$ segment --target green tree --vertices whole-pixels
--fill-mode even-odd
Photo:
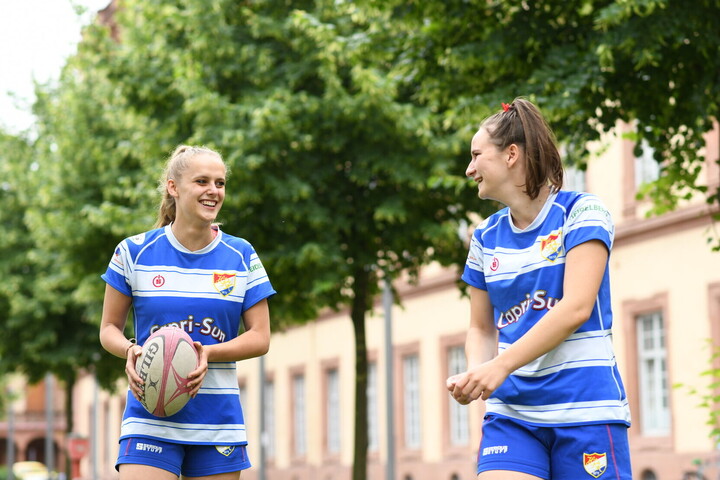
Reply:
[[[699,153],[704,144],[703,135],[711,129],[720,105],[720,35],[714,27],[720,18],[717,0],[682,2],[666,0],[585,0],[530,2],[516,0],[496,2],[454,0],[449,2],[432,0],[427,2],[395,2],[398,18],[407,23],[404,54],[416,98],[444,112],[449,126],[458,130],[477,121],[489,104],[494,111],[520,94],[536,100],[567,149],[570,161],[582,166],[587,160],[587,145],[614,129],[620,120],[635,125],[638,151],[643,139],[654,149],[656,160],[662,164],[662,177],[646,192],[656,203],[656,213],[674,208],[678,199],[705,188],[696,184],[703,159]],[[710,192],[708,201],[719,201],[717,192]]]
[[[459,191],[465,184],[456,144],[443,143],[434,137],[435,120],[430,110],[402,100],[393,70],[393,52],[386,31],[389,12],[371,5],[324,1],[294,3],[291,12],[284,1],[241,5],[231,1],[214,3],[210,10],[204,2],[153,3],[129,2],[120,17],[122,37],[110,75],[131,109],[149,117],[148,125],[174,125],[177,130],[164,139],[166,146],[181,141],[210,144],[224,153],[233,170],[223,217],[229,231],[247,237],[256,245],[280,294],[272,302],[274,321],[281,325],[314,318],[320,309],[349,307],[356,342],[354,479],[366,479],[367,426],[365,316],[378,292],[380,277],[418,269],[432,260],[459,263],[466,254],[456,232],[465,211]]]
[[[33,267],[40,273],[26,299],[36,317],[81,338],[72,340],[86,352],[47,347],[49,354],[74,357],[66,370],[84,364],[85,355],[97,354],[97,326],[103,286],[98,276],[105,269],[113,246],[123,237],[148,229],[152,222],[155,183],[162,161],[177,143],[206,144],[222,152],[232,169],[222,220],[228,232],[248,238],[256,246],[280,294],[271,302],[275,327],[314,319],[321,308],[349,309],[356,337],[354,479],[366,479],[367,431],[365,317],[379,291],[379,280],[407,271],[413,276],[428,262],[461,263],[466,253],[456,231],[472,197],[465,190],[463,146],[441,135],[434,112],[408,99],[395,66],[394,37],[386,31],[392,12],[371,3],[316,1],[294,2],[291,10],[285,1],[252,2],[183,0],[170,2],[126,0],[118,12],[119,39],[112,39],[106,27],[89,26],[78,52],[65,67],[57,89],[41,89],[36,107],[39,137],[32,143],[33,173],[28,177],[37,197],[29,204],[24,224],[32,238]],[[109,381],[123,372],[119,366],[104,373]]]
[[[65,392],[65,405],[67,432],[74,430],[72,393],[79,370],[93,371],[105,387],[110,388],[118,374],[107,375],[117,369],[117,359],[113,360],[98,346],[98,322],[74,297],[79,293],[77,277],[72,270],[77,265],[69,265],[67,257],[73,255],[77,232],[73,227],[77,211],[67,206],[72,191],[56,192],[55,173],[47,167],[54,162],[37,162],[37,152],[42,140],[34,141],[23,135],[14,136],[2,134],[0,138],[0,170],[3,179],[0,185],[0,198],[4,207],[0,213],[5,232],[0,240],[0,304],[3,314],[0,320],[3,334],[0,338],[0,374],[22,373],[30,384],[41,381],[48,372],[60,380]],[[81,252],[86,262],[93,258],[92,251]],[[67,226],[65,233],[59,226]]]
[[[642,192],[654,201],[653,213],[662,213],[674,208],[679,200],[699,192],[706,195],[708,203],[720,204],[720,192],[698,184],[698,177],[705,159],[701,154],[705,135],[717,121],[720,105],[720,35],[715,27],[720,20],[720,10],[717,0],[672,1],[668,0],[583,0],[528,2],[519,0],[501,1],[434,0],[419,2],[394,2],[393,8],[405,34],[403,54],[411,96],[443,113],[448,128],[460,131],[486,113],[488,104],[496,112],[501,102],[508,102],[518,95],[528,96],[539,104],[568,153],[569,162],[582,166],[588,161],[587,146],[603,134],[612,132],[621,121],[635,126],[636,155],[640,153],[644,139],[654,151],[654,157],[661,165],[661,177]],[[717,381],[720,371],[715,360],[707,373],[713,380],[710,394],[700,396],[711,411],[708,423],[713,426],[712,436],[719,435]],[[715,238],[715,250],[720,249],[720,242]]]

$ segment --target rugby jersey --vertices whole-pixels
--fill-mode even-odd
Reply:
[[[141,346],[156,329],[166,325],[181,327],[195,340],[207,345],[228,341],[238,336],[242,314],[258,302],[276,293],[270,283],[265,270],[252,245],[245,240],[219,231],[213,241],[203,249],[192,252],[181,245],[169,225],[124,240],[118,245],[103,278],[111,287],[132,298],[135,337]],[[121,437],[149,437],[190,444],[247,444],[247,438],[234,362],[211,362],[197,396],[175,415],[162,418],[148,413],[129,391],[121,429]]]
[[[520,230],[512,222],[508,207],[485,219],[474,231],[462,279],[470,285],[486,291],[493,306],[495,324],[498,331],[498,351],[502,352],[534,326],[562,297],[566,255],[573,247],[591,240],[601,240],[611,251],[614,235],[614,228],[610,214],[598,198],[590,194],[560,190],[550,195],[538,216],[527,228]],[[513,372],[485,403],[487,413],[514,418],[534,425],[561,426],[600,423],[631,423],[628,402],[616,363],[612,342],[612,316],[608,266],[605,270],[594,308],[588,320],[555,349]]]

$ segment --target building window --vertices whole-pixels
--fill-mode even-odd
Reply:
[[[264,392],[264,400],[263,411],[265,431],[262,434],[262,440],[267,458],[274,458],[275,454],[275,407],[274,394],[275,392],[273,380],[265,381]]]
[[[636,156],[634,161],[635,169],[635,187],[637,191],[642,185],[654,182],[660,177],[660,166],[656,160],[653,157],[655,153],[655,149],[651,147],[645,139],[642,139],[640,146],[642,153],[640,156]]]
[[[572,166],[567,166],[565,169],[563,179],[564,177],[564,184],[563,186],[566,190],[582,192],[585,192],[587,187],[586,182],[586,172],[576,167]]]
[[[468,406],[462,405],[451,399],[449,402],[449,424],[450,442],[452,446],[467,446],[470,440],[469,421],[469,415]],[[455,375],[466,371],[466,358],[463,346],[454,346],[449,348],[447,352],[448,358],[448,376]]]
[[[326,377],[326,389],[327,387],[326,396],[327,401],[326,408],[326,416],[327,422],[326,426],[327,444],[327,449],[328,453],[335,454],[340,453],[340,433],[341,429],[340,418],[340,396],[339,373],[337,368],[327,370]]]
[[[403,395],[404,407],[404,439],[405,447],[409,449],[419,449],[421,446],[421,431],[420,390],[419,357],[417,354],[403,356],[403,381],[404,391]]]
[[[641,424],[643,435],[650,436],[663,436],[669,434],[670,426],[670,415],[665,340],[662,312],[657,311],[637,316],[636,321],[638,349],[638,363],[640,407]]]
[[[294,439],[293,443],[295,455],[300,456],[304,456],[307,451],[307,445],[306,438],[307,434],[306,409],[305,376],[301,374],[295,374],[292,379],[293,397],[292,395],[293,409],[293,431]]]
[[[368,364],[367,386],[368,442],[368,450],[373,452],[378,451],[379,447],[378,418],[378,396],[377,373],[377,365],[374,361]]]

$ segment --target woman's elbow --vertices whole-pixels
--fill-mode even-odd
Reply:
[[[593,311],[594,305],[588,305],[578,304],[573,306],[568,316],[569,320],[569,324],[573,331],[583,325],[591,316]]]
[[[267,354],[270,348],[270,331],[260,333],[259,338],[257,344],[257,356],[261,356]]]
[[[270,348],[270,347],[269,337],[266,342],[261,343],[258,353],[258,356],[262,356],[268,353]]]

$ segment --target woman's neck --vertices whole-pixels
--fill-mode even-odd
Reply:
[[[508,204],[513,223],[518,229],[525,229],[531,224],[542,210],[551,192],[549,187],[545,186],[540,190],[539,194],[535,199],[531,199],[528,195],[524,193],[517,198],[512,204]]]
[[[178,242],[190,251],[194,252],[203,249],[212,242],[216,235],[212,228],[212,225],[202,224],[195,225],[180,221],[175,220],[171,225],[172,232]]]

